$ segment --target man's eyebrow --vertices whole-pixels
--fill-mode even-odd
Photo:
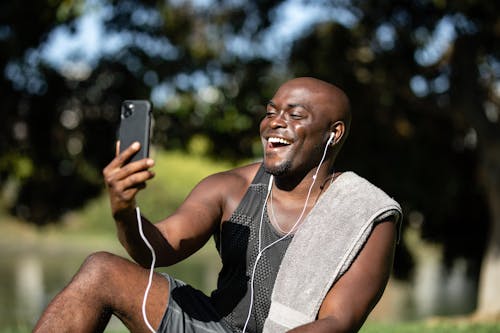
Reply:
[[[298,103],[291,103],[293,104],[288,104],[288,108],[291,108],[300,107],[306,110],[310,110],[309,109],[306,105]]]
[[[309,109],[306,105],[298,103],[289,103],[291,104],[287,104],[287,109],[299,107],[303,108],[308,111],[309,111]],[[275,103],[271,100],[269,100],[266,104],[266,106],[270,106],[275,108],[277,107]]]

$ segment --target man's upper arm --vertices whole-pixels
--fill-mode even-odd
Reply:
[[[216,174],[203,179],[191,192],[175,212],[167,218],[156,224],[156,226],[160,231],[171,247],[174,252],[166,258],[166,264],[172,264],[181,260],[187,257],[199,249],[206,243],[221,220],[223,212],[225,198],[228,194],[228,184],[230,176],[223,174]]]
[[[392,269],[397,230],[397,225],[392,221],[386,221],[377,224],[372,232],[365,245],[351,266],[341,278],[335,283],[326,296],[318,313],[318,320],[325,320],[329,322],[330,332],[337,332],[332,328],[337,327],[342,331],[356,331],[362,324],[383,293]]]

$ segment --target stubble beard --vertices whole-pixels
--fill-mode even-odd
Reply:
[[[292,159],[283,160],[280,164],[272,166],[267,167],[265,162],[264,164],[264,168],[266,172],[276,177],[282,176],[286,176],[290,174],[292,167]],[[318,163],[321,156],[323,152],[324,147],[320,144],[316,144],[314,148],[314,155],[318,155]]]
[[[290,160],[288,160],[276,166],[272,167],[268,167],[264,165],[265,167],[265,171],[270,174],[276,177],[282,176],[288,174],[291,168],[292,164]]]

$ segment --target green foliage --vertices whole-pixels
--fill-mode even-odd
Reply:
[[[232,165],[226,162],[213,160],[207,157],[190,155],[177,151],[165,151],[161,149],[154,149],[151,154],[155,162],[154,172],[155,176],[147,185],[146,189],[139,193],[137,200],[143,214],[153,221],[157,221],[171,214],[184,199],[192,188],[203,178],[214,173],[229,169]],[[110,210],[107,194],[103,193],[98,197],[93,199],[82,209],[69,215],[66,219],[70,232],[97,234],[114,234],[115,229]]]
[[[245,96],[241,102],[233,102],[240,88],[252,87],[254,95],[270,97],[271,93],[260,94],[268,86],[257,81],[267,73],[270,63],[266,61],[250,62],[248,66],[238,66],[238,60],[227,54],[225,35],[241,32],[248,12],[264,17],[278,1],[237,7],[223,1],[213,10],[204,10],[202,16],[198,7],[161,1],[109,1],[97,2],[75,0],[71,1],[18,1],[4,4],[0,16],[5,24],[0,27],[0,46],[4,52],[0,56],[0,88],[2,92],[1,109],[6,115],[0,125],[0,188],[14,175],[23,174],[17,180],[18,194],[8,208],[12,214],[39,225],[57,221],[61,215],[77,208],[99,193],[101,178],[95,177],[113,155],[115,135],[119,120],[120,101],[129,98],[152,98],[155,90],[165,97],[154,101],[156,124],[153,141],[168,149],[200,149],[200,135],[209,140],[202,150],[215,156],[238,160],[251,157],[258,131],[256,125],[260,116],[254,106],[261,103],[257,98]],[[121,35],[124,45],[113,53],[104,53],[95,61],[87,59],[84,52],[77,50],[61,63],[53,64],[41,54],[56,29],[71,35],[78,29],[77,15],[94,11],[98,13],[104,6],[108,14],[103,20],[105,34]],[[21,155],[35,167],[29,170],[14,157]],[[268,23],[264,20],[257,30],[265,28]],[[107,35],[102,40],[113,39]]]
[[[203,178],[211,174],[229,169],[235,166],[223,161],[216,161],[212,159],[198,155],[190,155],[177,151],[168,151],[156,150],[152,155],[156,163],[154,168],[155,176],[148,184],[146,190],[138,195],[138,203],[145,214],[153,220],[158,220],[173,212],[184,199],[192,188]]]
[[[469,274],[476,279],[484,249],[490,217],[485,183],[498,188],[497,176],[500,165],[496,162],[493,168],[482,161],[499,161],[484,147],[500,147],[500,121],[490,121],[482,109],[487,98],[499,110],[498,97],[492,97],[493,77],[499,78],[498,71],[491,70],[489,62],[498,63],[499,42],[482,47],[480,40],[490,40],[493,36],[487,26],[497,19],[490,6],[499,7],[487,1],[455,2],[426,2],[410,1],[401,6],[388,1],[354,1],[353,5],[360,9],[357,22],[350,27],[332,21],[319,24],[294,45],[290,57],[290,70],[295,76],[310,75],[335,83],[344,89],[350,97],[353,114],[353,122],[349,138],[338,160],[337,167],[356,171],[380,186],[400,202],[406,215],[403,227],[412,224],[421,228],[423,237],[430,241],[444,244],[444,260],[447,265],[457,258],[466,258],[472,268]],[[453,26],[453,38],[449,44],[434,45],[433,40],[438,34],[438,28],[445,21]],[[410,271],[411,262],[402,245],[398,250],[396,261],[396,273],[402,277]],[[490,181],[478,181],[479,177],[489,177]],[[415,82],[421,82],[421,90],[415,87]],[[470,229],[470,221],[475,221],[474,230]],[[435,60],[425,57],[436,54]]]
[[[492,333],[499,332],[500,328],[500,324],[496,323],[474,323],[465,320],[461,322],[449,322],[445,321],[441,322],[430,322],[424,321],[393,323],[381,323],[369,322],[365,324],[359,332],[364,333],[430,333]]]
[[[0,156],[0,171],[7,170],[12,170],[10,176],[16,180],[22,180],[32,176],[34,170],[34,166],[31,160],[27,156],[23,156],[17,153],[13,153],[7,154]]]
[[[0,186],[3,190],[16,179],[19,192],[8,203],[11,214],[40,225],[55,221],[101,193],[100,171],[113,156],[120,101],[125,99],[162,97],[155,100],[155,144],[168,149],[183,149],[195,154],[207,154],[234,161],[255,157],[259,152],[258,124],[263,112],[262,106],[282,81],[293,76],[315,76],[340,85],[351,97],[354,119],[350,137],[339,159],[338,168],[356,171],[383,188],[402,203],[407,223],[419,224],[428,240],[444,243],[444,258],[449,264],[458,257],[465,257],[471,264],[471,275],[477,276],[486,241],[488,222],[500,220],[489,215],[488,199],[487,195],[498,190],[500,133],[498,85],[499,75],[498,1],[374,1],[322,2],[325,12],[345,13],[312,25],[277,51],[278,57],[263,53],[266,35],[285,22],[280,22],[284,1],[217,1],[217,6],[202,8],[180,2],[152,1],[105,1],[92,3],[108,6],[104,24],[105,32],[123,35],[124,46],[91,62],[76,50],[64,65],[53,66],[41,57],[41,50],[55,28],[74,33],[77,24],[74,18],[84,11],[83,1],[20,1],[5,2],[0,9],[0,70],[1,111],[3,116],[0,125]],[[159,219],[174,208],[165,204],[173,194],[167,191],[154,199],[140,195],[145,210]],[[409,272],[411,261],[400,245],[397,256],[397,272]],[[443,22],[450,24],[449,43],[437,41]],[[105,203],[98,200],[94,220],[102,221],[110,217],[101,216]],[[239,49],[228,41],[245,41]],[[352,17],[350,22],[341,21],[345,17]]]

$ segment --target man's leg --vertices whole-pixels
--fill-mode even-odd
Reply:
[[[51,302],[45,310],[35,327],[34,332],[96,332],[103,331],[113,313],[128,327],[131,332],[147,332],[148,330],[142,316],[142,305],[144,293],[147,285],[149,271],[126,259],[109,253],[99,252],[88,257],[72,280]],[[149,322],[156,329],[159,325],[168,303],[168,294],[169,286],[167,280],[155,272],[152,285],[148,295],[146,311]]]

